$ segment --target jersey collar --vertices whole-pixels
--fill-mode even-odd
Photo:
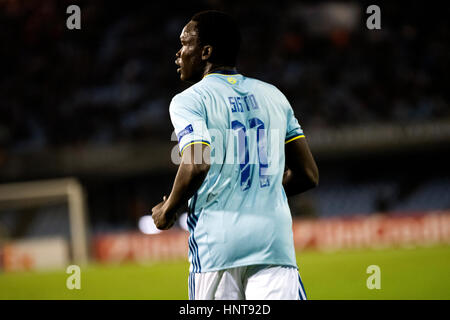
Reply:
[[[233,75],[235,76],[240,75],[237,71],[231,70],[222,70],[218,69],[220,70],[215,70],[214,72],[206,74],[203,78],[208,76],[211,75]]]

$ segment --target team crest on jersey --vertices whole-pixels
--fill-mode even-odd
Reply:
[[[237,82],[236,78],[232,77],[228,77],[227,80],[230,84],[235,84]]]

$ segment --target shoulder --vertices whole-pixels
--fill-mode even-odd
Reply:
[[[264,95],[269,95],[271,98],[279,101],[283,104],[288,103],[288,101],[286,97],[280,89],[274,85],[264,81],[252,78],[246,78],[249,80],[253,82],[254,82],[254,86],[258,91],[263,92],[266,94]]]
[[[274,85],[270,83],[257,79],[249,77],[246,77],[246,80],[252,83],[253,86],[259,90],[269,93],[273,95],[283,95],[280,89],[279,89]]]
[[[171,101],[169,108],[170,111],[180,108],[200,108],[202,105],[202,96],[203,96],[201,88],[198,82],[190,87],[179,93],[174,96]]]
[[[196,84],[192,85],[192,86],[177,94],[172,98],[172,102],[176,102],[193,100],[197,100],[199,98],[199,94],[197,89],[196,91],[195,88]]]

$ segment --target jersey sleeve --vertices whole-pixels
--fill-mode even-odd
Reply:
[[[190,145],[198,143],[204,144],[210,146],[211,140],[206,124],[204,112],[202,110],[200,103],[193,98],[177,95],[172,99],[169,110],[171,121],[177,137],[180,154],[182,155],[184,150]]]
[[[286,115],[287,117],[287,121],[285,137],[285,143],[288,143],[297,139],[305,137],[302,129],[299,123],[289,102],[285,96],[280,92],[283,102],[287,109]]]
[[[292,107],[289,106],[287,114],[287,125],[286,132],[285,143],[288,143],[295,140],[300,138],[304,138],[304,134],[302,129],[297,119],[294,114]]]

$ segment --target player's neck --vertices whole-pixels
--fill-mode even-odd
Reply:
[[[203,75],[203,77],[211,73],[214,73],[220,71],[224,71],[228,72],[237,73],[237,71],[236,67],[232,66],[214,65],[207,65],[205,69]]]

